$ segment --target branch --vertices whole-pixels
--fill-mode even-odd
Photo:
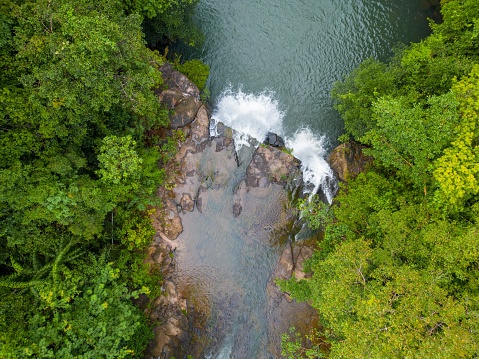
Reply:
[[[382,137],[381,138],[381,139],[383,142],[385,144],[395,152],[403,161],[411,167],[414,167],[414,165],[403,157],[399,153],[389,142]]]

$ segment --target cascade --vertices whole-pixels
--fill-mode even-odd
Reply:
[[[218,101],[212,117],[212,124],[210,130],[213,136],[217,134],[216,125],[220,122],[235,130],[233,137],[235,141],[235,147],[238,152],[242,146],[257,146],[266,136],[268,132],[273,132],[283,137],[287,148],[291,150],[294,156],[301,160],[302,165],[303,179],[305,183],[305,193],[315,194],[321,189],[326,199],[331,204],[336,187],[333,172],[324,158],[326,154],[325,146],[326,140],[325,136],[318,137],[307,127],[302,127],[291,136],[284,136],[283,125],[284,112],[280,110],[280,105],[272,91],[264,91],[258,94],[244,93],[240,87],[236,92],[230,86],[223,92]]]

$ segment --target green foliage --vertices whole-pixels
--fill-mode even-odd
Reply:
[[[98,172],[102,181],[116,185],[122,183],[133,181],[132,185],[135,185],[135,181],[139,179],[140,175],[142,159],[138,155],[135,150],[136,142],[132,140],[132,136],[121,137],[109,136],[104,138],[100,150],[98,157],[100,164],[100,168]]]
[[[479,238],[474,234],[477,225],[446,220],[430,205],[419,203],[403,195],[400,186],[387,186],[386,180],[371,172],[358,176],[337,199],[341,205],[334,210],[335,219],[327,225],[325,240],[340,225],[347,228],[340,239],[325,250],[320,242],[321,251],[310,260],[309,269],[314,273],[311,279],[296,282],[294,278],[281,287],[291,293],[294,298],[311,301],[328,329],[325,333],[331,345],[330,357],[400,358],[409,355],[416,357],[430,357],[433,352],[463,353],[460,357],[470,357],[478,349],[476,344],[478,339],[475,330],[479,310],[478,291],[474,284],[478,277],[475,266],[479,261]],[[451,340],[456,335],[457,341]]]
[[[430,97],[424,105],[416,103],[411,105],[404,97],[391,98],[387,96],[377,100],[373,105],[373,111],[372,115],[375,119],[376,127],[368,132],[362,139],[366,143],[372,148],[364,153],[371,155],[383,165],[394,170],[417,188],[426,190],[431,184],[432,161],[440,155],[449,142],[459,121],[458,103],[454,94],[450,93],[445,95]]]
[[[118,255],[118,258],[116,264],[120,272],[120,280],[130,288],[135,288],[140,289],[147,295],[152,298],[155,298],[161,295],[161,290],[162,280],[160,268],[156,265],[145,263],[144,253],[138,250],[134,251],[122,249]]]
[[[334,88],[333,95],[345,121],[346,135],[367,145],[366,153],[374,157],[374,163],[370,169],[342,186],[333,208],[314,202],[300,204],[303,215],[312,228],[325,228],[324,238],[318,244],[319,248],[306,265],[313,275],[310,279],[284,281],[279,284],[295,298],[309,301],[318,310],[330,349],[326,350],[329,358],[475,358],[479,352],[479,291],[477,286],[479,255],[478,147],[477,120],[479,116],[479,51],[478,34],[479,2],[465,0],[443,0],[442,4],[443,24],[432,24],[433,33],[422,42],[403,49],[386,65],[369,59]],[[292,336],[286,341],[287,355],[293,357],[305,347]]]
[[[205,64],[200,60],[195,59],[186,61],[184,63],[180,63],[178,58],[174,63],[175,69],[181,72],[187,76],[198,88],[202,92],[205,88],[206,82],[208,78],[209,74],[209,66]]]
[[[364,62],[347,77],[344,82],[340,82],[336,83],[332,91],[333,98],[337,101],[335,106],[342,116],[344,120],[346,129],[352,136],[359,139],[370,129],[374,127],[374,120],[372,117],[372,105],[373,101],[383,95],[394,91],[395,87],[394,78],[388,70],[388,66],[376,60],[370,59]]]
[[[146,36],[146,41],[150,47],[161,47],[180,40],[192,46],[194,46],[202,41],[202,35],[194,24],[192,20],[193,11],[198,1],[199,0],[162,0],[158,1],[146,0],[123,0],[127,12],[136,12],[141,14],[145,17],[143,22],[142,27]]]
[[[30,329],[33,333],[30,339],[31,343],[23,349],[26,354],[41,357],[60,357],[67,358],[71,357],[92,358],[104,357],[117,358],[124,358],[138,356],[132,348],[138,345],[133,341],[140,339],[138,335],[143,336],[144,328],[146,324],[143,314],[130,303],[129,298],[138,294],[134,293],[129,294],[127,288],[115,281],[119,276],[119,270],[114,268],[109,263],[99,262],[84,275],[92,279],[77,285],[78,294],[59,310],[55,309],[57,305],[51,293],[40,293],[45,301],[45,310],[34,315],[30,322]],[[56,300],[63,300],[65,296],[72,295],[67,292],[63,292],[63,296]],[[150,339],[142,337],[142,341]]]
[[[306,337],[308,338],[302,338],[300,333],[296,331],[295,327],[291,327],[288,333],[284,333],[282,336],[281,346],[282,348],[281,355],[288,359],[297,359],[301,358],[314,359],[324,358],[323,354],[320,349],[320,346],[315,343],[319,340],[319,335],[316,331]],[[313,343],[314,343],[312,348],[305,348],[304,345],[305,339]]]
[[[163,61],[158,54],[146,48],[142,25],[145,16],[161,19],[179,34],[186,15],[195,1],[129,1],[111,0],[96,3],[89,0],[28,0],[1,2],[0,8],[0,193],[0,358],[48,357],[57,358],[140,358],[151,333],[143,313],[132,305],[132,299],[141,294],[158,293],[159,271],[143,263],[142,251],[152,239],[154,233],[147,209],[158,202],[155,193],[166,173],[158,166],[165,155],[156,147],[158,139],[149,137],[168,124],[168,113],[161,105],[153,90],[162,84],[159,68]],[[109,255],[103,250],[111,244]],[[161,37],[172,37],[164,32]]]
[[[439,183],[440,190],[437,195],[440,202],[445,201],[454,206],[463,205],[465,201],[478,194],[479,190],[478,176],[479,172],[478,158],[479,152],[477,141],[479,134],[477,127],[477,120],[479,116],[479,65],[475,65],[470,75],[454,85],[453,90],[460,104],[461,118],[461,122],[456,125],[455,137],[448,148],[444,152],[443,156],[436,160],[434,175]]]
[[[311,229],[316,230],[322,228],[333,219],[331,208],[330,206],[323,202],[315,195],[312,200],[300,199],[299,198],[297,206],[300,212],[300,217],[307,221],[308,225]]]
[[[296,280],[294,276],[290,280],[280,279],[276,279],[275,282],[281,290],[288,293],[293,294],[295,299],[299,301],[306,301],[310,299],[312,294],[310,285],[307,281],[303,280]]]

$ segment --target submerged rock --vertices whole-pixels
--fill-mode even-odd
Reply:
[[[180,204],[181,208],[184,210],[191,212],[194,210],[194,206],[195,204],[189,193],[184,193],[181,199]]]

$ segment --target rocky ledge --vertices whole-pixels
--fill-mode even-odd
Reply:
[[[297,216],[296,210],[290,206],[286,188],[292,189],[301,185],[302,179],[299,160],[281,149],[282,140],[274,134],[268,134],[267,144],[259,146],[247,161],[244,176],[238,179],[232,176],[245,161],[238,158],[232,137],[232,130],[219,125],[223,129],[218,137],[210,138],[208,110],[200,101],[198,89],[184,76],[166,63],[162,69],[168,89],[157,92],[159,98],[171,111],[171,131],[178,129],[184,132],[184,141],[178,142],[178,150],[167,166],[168,179],[166,185],[158,189],[158,195],[162,200],[162,205],[152,217],[157,234],[148,251],[146,261],[153,265],[161,267],[164,279],[162,290],[164,295],[154,300],[147,311],[154,325],[155,338],[148,347],[147,358],[169,358],[173,356],[200,352],[201,348],[183,345],[192,341],[193,332],[201,329],[205,319],[198,320],[187,314],[193,310],[186,295],[180,293],[175,272],[176,261],[174,255],[177,245],[175,240],[183,231],[182,214],[196,210],[203,213],[207,207],[211,191],[233,185],[230,192],[234,199],[230,214],[236,218],[258,211],[252,198],[263,198],[265,191],[275,191],[274,202],[265,204],[268,210],[260,210],[258,216],[270,224],[265,232],[265,242],[272,234],[287,233]],[[267,292],[270,298],[272,331],[280,336],[278,329],[286,331],[289,323],[300,324],[297,319],[302,317],[305,326],[310,325],[315,316],[314,311],[307,304],[294,302],[277,288],[273,280],[278,277],[288,278],[295,272],[296,277],[301,278],[301,261],[312,253],[311,248],[303,246],[294,247],[288,246],[279,261],[277,269],[267,286]],[[271,351],[275,356],[280,357],[276,349]],[[299,311],[307,314],[298,316]],[[188,352],[181,351],[187,346]]]
[[[335,174],[341,181],[345,182],[356,177],[360,173],[367,169],[373,161],[372,157],[364,155],[363,150],[364,146],[354,142],[347,142],[341,144],[334,149],[329,156],[328,161]]]

